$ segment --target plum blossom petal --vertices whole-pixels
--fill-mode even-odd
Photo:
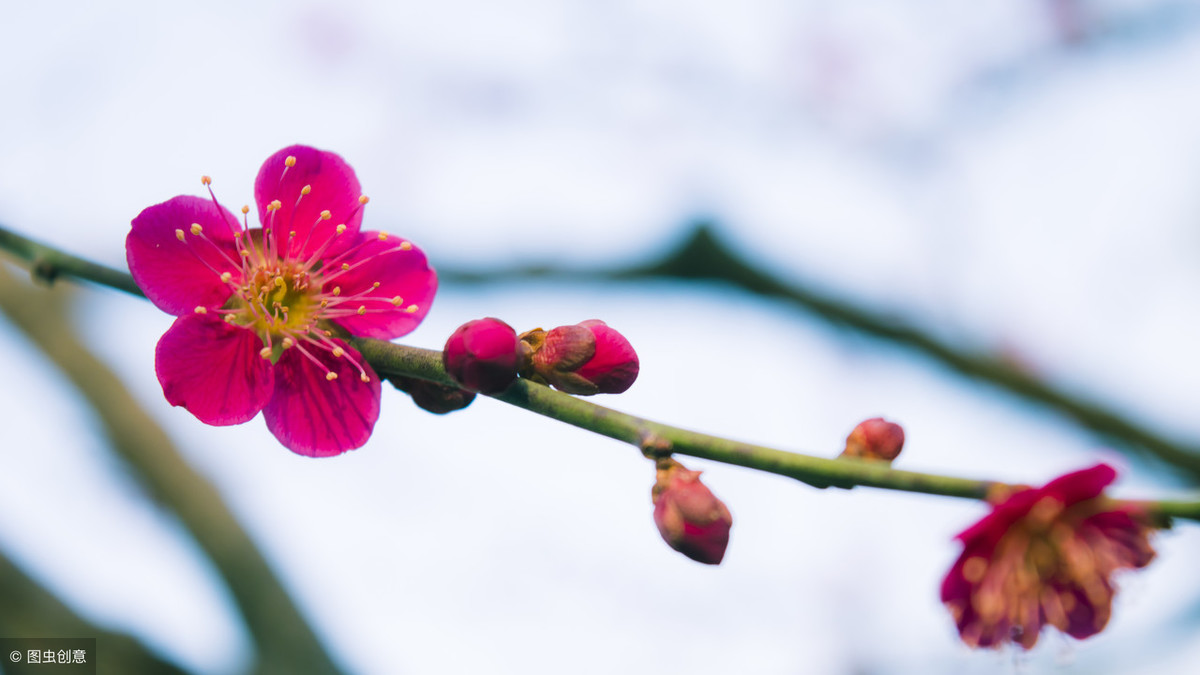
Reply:
[[[233,292],[232,287],[221,280],[221,274],[226,271],[240,280],[241,272],[231,226],[234,216],[211,200],[192,196],[180,196],[145,209],[132,221],[132,229],[126,240],[127,261],[135,281],[157,307],[175,316],[191,313],[198,306],[209,308],[220,307]],[[199,225],[199,235],[193,234],[193,225]]]
[[[1118,570],[1144,568],[1156,555],[1148,540],[1152,528],[1141,506],[1109,500],[1101,493],[1117,476],[1108,465],[1099,465],[1061,476],[1041,488],[1025,488],[1008,496],[980,521],[957,536],[963,542],[963,551],[943,581],[940,597],[954,619],[963,642],[972,647],[996,647],[1012,642],[1028,650],[1034,646],[1043,627],[1049,624],[1079,640],[1100,632],[1110,619],[1115,591],[1111,578]]]
[[[353,170],[338,154],[300,145],[293,145],[276,152],[264,162],[255,181],[255,198],[263,227],[272,229],[281,251],[297,259],[305,259],[324,248],[322,255],[328,258],[345,250],[356,241],[362,218],[361,187]],[[272,212],[268,207],[275,199],[281,203],[278,211]],[[338,225],[345,225],[345,230],[337,235]],[[287,166],[289,158],[295,158],[294,166]],[[322,212],[328,210],[329,218],[322,218]],[[306,194],[301,194],[306,186],[311,190]]]
[[[336,357],[330,352],[311,345],[305,346],[297,345],[283,351],[276,365],[275,393],[264,409],[264,416],[268,427],[280,442],[294,452],[311,457],[325,457],[337,455],[365,444],[379,415],[381,394],[380,380],[359,353],[340,340],[331,340],[328,345],[345,350],[341,357]],[[305,349],[313,358],[308,358],[300,349]],[[329,380],[327,373],[334,373],[336,377]],[[363,374],[370,380],[363,382]]]
[[[270,362],[259,355],[263,344],[255,333],[229,324],[209,313],[185,315],[177,319],[160,340],[156,349],[156,371],[168,402],[175,406],[182,406],[203,422],[218,426],[239,424],[254,418],[272,396],[274,379]]]
[[[421,250],[403,238],[374,232],[363,232],[361,242],[348,254],[340,259],[339,264],[344,263],[351,268],[341,273],[335,272],[333,280],[326,282],[326,291],[332,286],[341,287],[341,297],[348,300],[338,308],[361,309],[363,313],[348,312],[334,320],[353,335],[388,340],[403,336],[415,329],[428,313],[437,289],[437,277]]]

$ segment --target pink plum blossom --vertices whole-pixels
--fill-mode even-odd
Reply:
[[[942,583],[941,599],[953,617],[962,640],[971,648],[999,647],[1013,642],[1027,650],[1034,646],[1044,625],[1050,625],[1079,640],[1100,632],[1110,619],[1115,588],[1111,579],[1115,571],[1146,567],[1156,555],[1147,538],[1152,529],[1142,506],[1110,500],[1102,492],[1116,478],[1116,471],[1103,463],[1090,468],[1064,475],[1039,488],[1020,489],[999,500],[988,515],[957,536],[964,549]]]
[[[241,221],[219,203],[209,186],[209,198],[179,196],[143,210],[134,220],[126,242],[127,260],[135,281],[155,305],[178,318],[157,344],[155,365],[166,399],[211,425],[231,425],[246,422],[262,411],[269,429],[288,449],[305,456],[333,456],[365,444],[380,413],[380,379],[344,338],[355,335],[389,340],[410,333],[427,314],[437,288],[437,276],[420,250],[406,240],[380,232],[359,230],[366,199],[352,168],[336,154],[297,144],[274,153],[261,167],[254,186],[261,228],[250,228],[243,206]]]

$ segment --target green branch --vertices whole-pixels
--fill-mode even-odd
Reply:
[[[1193,482],[1200,481],[1200,445],[1170,439],[1101,404],[1049,384],[995,356],[963,349],[891,314],[870,309],[805,284],[784,281],[743,258],[717,236],[710,224],[698,224],[687,239],[659,260],[643,265],[612,269],[584,270],[537,266],[480,272],[465,272],[439,267],[440,279],[465,283],[483,283],[506,279],[637,280],[655,278],[710,281],[729,284],[740,289],[794,305],[836,326],[843,327],[911,349],[965,376],[988,383],[1017,396],[1065,414],[1084,427],[1123,447],[1151,455],[1185,473]]]
[[[796,479],[817,487],[837,486],[845,488],[860,486],[963,498],[984,499],[993,488],[1013,487],[1004,483],[898,470],[878,462],[850,459],[832,459],[796,453],[724,439],[655,422],[607,408],[520,378],[505,391],[492,397],[510,404],[633,445],[648,454],[677,453],[745,467]],[[349,341],[380,374],[406,375],[444,384],[454,384],[443,368],[440,352],[366,338],[353,338]],[[1144,501],[1156,515],[1200,521],[1200,501]],[[42,263],[53,265],[54,272],[77,276],[71,266],[76,259],[70,256],[56,256],[54,250],[39,245]],[[117,273],[124,278],[118,288],[126,291],[133,278]],[[105,284],[94,277],[85,277]]]

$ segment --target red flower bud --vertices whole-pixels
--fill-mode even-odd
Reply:
[[[732,520],[731,512],[699,479],[701,472],[688,470],[672,458],[659,459],[656,484],[651,492],[655,507],[654,519],[662,538],[675,550],[698,562],[715,565],[722,561],[727,546]]]
[[[516,379],[521,359],[522,349],[514,329],[503,321],[491,317],[470,321],[458,328],[447,341],[443,353],[443,363],[448,374],[464,388],[486,394],[498,393],[506,389]]]
[[[620,393],[626,391],[636,379],[639,371],[638,357],[626,338],[600,320],[588,320],[573,326],[560,326],[540,335],[533,331],[527,335],[527,342],[533,350],[532,366],[537,378],[567,393],[581,395],[601,393]]]
[[[425,380],[397,375],[390,375],[385,378],[397,388],[409,394],[416,405],[425,410],[437,414],[444,414],[468,407],[475,400],[476,394],[457,387],[445,385]]]
[[[903,428],[897,424],[888,422],[882,418],[876,417],[864,421],[858,424],[847,438],[842,457],[852,457],[890,461],[894,460],[900,453],[905,440]]]

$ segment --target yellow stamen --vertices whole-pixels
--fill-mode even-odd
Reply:
[[[386,241],[388,237],[389,236],[387,232],[382,231],[378,233],[378,237],[380,241]]]
[[[344,233],[348,227],[344,224],[340,224],[335,228],[336,230],[336,234],[340,235]]]
[[[320,214],[320,220],[327,220],[331,219],[331,212],[328,210],[323,210]]]
[[[267,347],[263,347],[259,352],[261,358],[266,359],[270,357],[272,350]]]
[[[186,241],[186,235],[182,229],[176,229],[175,231],[176,237],[179,241],[184,242]]]
[[[206,314],[208,309],[203,306],[197,306],[194,311],[197,314]]]
[[[220,278],[223,283],[227,283],[231,281],[232,276],[230,272],[223,272],[220,277]]]
[[[410,251],[413,247],[410,242],[404,241],[399,246],[400,249],[404,251]]]
[[[369,202],[369,198],[365,195],[361,195],[358,200],[360,204],[361,205],[365,205]]]
[[[285,166],[290,168],[296,166],[296,158],[290,155],[285,158]]]
[[[362,305],[361,304],[357,311],[357,314],[361,315],[365,315],[366,311],[366,307]]]
[[[332,381],[337,379],[337,373],[331,371],[327,373],[325,377],[326,377],[327,381]]]
[[[301,192],[301,196],[305,196],[311,193],[311,185],[306,185],[302,187]]]
[[[333,348],[332,355],[335,357],[340,357],[345,354],[345,350],[341,346]]]

